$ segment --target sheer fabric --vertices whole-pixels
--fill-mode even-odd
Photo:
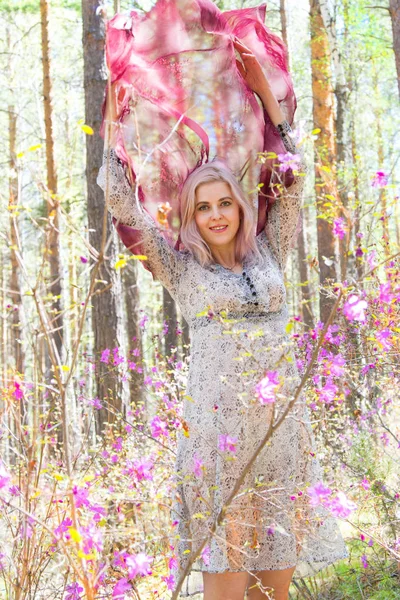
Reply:
[[[120,159],[128,166],[131,180],[137,179],[140,184],[140,200],[154,219],[159,217],[159,203],[168,199],[172,209],[167,218],[172,238],[180,248],[178,235],[180,222],[179,191],[188,174],[199,165],[216,157],[224,160],[241,181],[244,190],[259,213],[258,233],[265,225],[268,199],[274,198],[269,188],[271,177],[273,158],[262,165],[257,160],[259,152],[286,153],[279,133],[239,73],[232,41],[235,35],[254,52],[263,68],[287,121],[292,125],[296,106],[296,101],[291,78],[286,66],[286,50],[282,41],[265,26],[266,6],[222,12],[209,0],[159,0],[148,14],[132,11],[127,15],[118,14],[107,23],[107,60],[112,84],[105,95],[102,134],[107,135],[106,107],[112,105],[114,109],[113,121],[118,125],[112,145]],[[289,169],[283,176],[286,185],[293,183],[293,172]],[[132,239],[127,242],[140,242],[139,233],[131,232]]]

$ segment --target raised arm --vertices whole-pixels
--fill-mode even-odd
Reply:
[[[97,182],[104,192],[107,200],[108,209],[117,222],[140,231],[140,245],[143,252],[147,257],[147,264],[153,275],[154,279],[158,280],[175,297],[181,274],[184,268],[184,254],[174,249],[164,236],[151,216],[139,203],[125,173],[125,169],[113,149],[109,147],[109,151],[105,150],[103,156],[103,164],[99,171]]]
[[[294,155],[300,155],[300,160],[294,169],[294,181],[288,188],[280,184],[280,191],[276,200],[273,204],[268,213],[264,233],[275,255],[282,270],[284,270],[287,262],[288,255],[292,246],[300,216],[305,180],[305,174],[307,171],[302,151],[294,147],[295,151]],[[284,144],[287,150],[289,145]],[[292,139],[289,140],[293,143]]]
[[[294,179],[289,187],[285,187],[282,182],[279,186],[274,186],[276,193],[276,199],[269,211],[265,228],[259,235],[259,239],[271,247],[282,269],[285,267],[288,255],[300,216],[305,177],[307,170],[302,152],[296,147],[291,127],[284,115],[260,64],[254,54],[239,40],[234,40],[234,47],[239,53],[243,63],[237,61],[238,69],[247,84],[259,97],[271,123],[278,131],[288,155],[300,155],[299,164],[293,165]],[[271,184],[279,184],[279,173],[277,170],[272,176]]]

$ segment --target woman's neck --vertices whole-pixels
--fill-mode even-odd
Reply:
[[[238,271],[241,267],[241,263],[237,260],[235,250],[235,246],[232,246],[228,248],[221,247],[211,248],[211,251],[215,262],[233,271]]]

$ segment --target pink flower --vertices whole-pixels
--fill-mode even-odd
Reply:
[[[349,296],[347,301],[343,307],[343,313],[349,321],[353,321],[366,322],[366,317],[364,311],[368,306],[367,302],[361,299],[356,295],[354,294]]]
[[[61,522],[59,526],[54,529],[54,533],[56,540],[62,538],[63,534],[68,532],[69,528],[73,526],[73,522],[70,518],[66,518]],[[67,539],[70,539],[70,536],[68,534]]]
[[[385,330],[378,331],[375,336],[377,340],[382,346],[384,351],[387,351],[391,349],[392,343],[388,338],[390,338],[392,334],[392,332],[388,329],[383,329]]]
[[[161,420],[159,416],[158,415],[154,417],[150,423],[150,427],[152,435],[152,436],[157,438],[161,436],[168,436],[168,433],[167,424],[165,421]]]
[[[285,172],[290,169],[297,170],[299,165],[301,161],[301,156],[298,154],[284,153],[282,154],[278,154],[278,160],[280,161],[279,170],[281,172]]]
[[[146,323],[149,319],[147,315],[145,313],[141,318],[139,322],[139,326],[143,329],[144,328]]]
[[[102,353],[101,356],[100,361],[106,364],[110,363],[109,362],[110,353],[110,349],[106,348]]]
[[[98,529],[92,521],[88,526],[81,528],[80,532],[82,536],[83,540],[83,550],[85,554],[90,554],[94,550],[100,553],[103,551],[103,533],[99,527]]]
[[[365,569],[368,568],[368,561],[366,555],[362,555],[361,558],[362,567]]]
[[[80,256],[80,259],[83,264],[85,264],[89,261],[88,260],[86,257],[82,256]]]
[[[279,376],[277,371],[271,371],[266,373],[265,377],[256,385],[255,389],[255,393],[259,400],[260,404],[270,404],[275,402],[275,397],[276,391],[279,386]]]
[[[197,454],[195,454],[193,461],[194,462],[193,471],[196,477],[201,477],[202,475],[202,471],[203,463],[200,457],[197,456]]]
[[[208,544],[202,551],[201,554],[201,558],[206,566],[208,566],[210,562],[210,548]]]
[[[327,382],[322,389],[318,391],[319,397],[321,401],[327,403],[325,404],[330,404],[334,402],[335,396],[338,390],[338,388],[333,382],[332,384],[331,378],[328,378]]]
[[[380,188],[385,187],[388,183],[388,178],[387,174],[383,171],[377,171],[371,181],[371,186],[376,188]]]
[[[74,582],[66,587],[66,591],[67,595],[64,600],[80,600],[81,596],[80,594],[84,591],[84,588],[79,585],[78,583]]]
[[[380,288],[379,301],[382,303],[386,303],[390,304],[394,296],[391,292],[391,285],[389,281],[388,283],[382,284],[381,283]]]
[[[335,497],[329,500],[329,501],[326,505],[334,516],[343,518],[347,518],[357,507],[357,505],[346,497],[346,496],[343,492],[339,491]]]
[[[151,574],[151,569],[150,567],[151,563],[154,559],[148,556],[144,553],[140,553],[133,555],[128,555],[125,559],[126,565],[128,569],[128,577],[133,580],[138,574],[143,576]]]
[[[370,488],[370,483],[368,479],[364,478],[361,483],[361,484],[364,489],[365,490],[369,490]]]
[[[17,400],[21,400],[23,397],[24,396],[22,388],[19,382],[18,381],[14,381],[15,390],[13,394],[14,396]]]
[[[1,489],[8,486],[11,480],[11,476],[6,469],[6,468],[4,464],[0,459],[0,489]]]
[[[236,452],[236,448],[237,438],[232,437],[228,435],[226,435],[220,434],[219,439],[218,447],[221,451],[226,452],[230,452],[232,453]]]
[[[102,408],[102,405],[98,397],[91,399],[88,400],[88,404],[99,410]]]
[[[344,357],[339,354],[333,358],[330,367],[331,374],[337,377],[341,377],[344,373],[345,371],[344,367],[346,363]]]
[[[339,237],[339,239],[343,239],[347,231],[347,229],[345,226],[345,222],[344,218],[340,217],[337,218],[333,220],[333,235],[334,235]]]
[[[129,583],[127,578],[123,578],[118,581],[113,590],[113,593],[112,598],[115,600],[124,600],[126,596],[125,593],[132,590],[132,586],[131,583]]]
[[[171,574],[167,576],[163,576],[162,579],[167,585],[167,589],[170,590],[174,590],[175,584],[175,577]]]
[[[307,492],[310,498],[310,505],[314,507],[318,506],[319,504],[323,504],[329,497],[332,491],[330,488],[324,486],[323,482],[319,482],[312,487],[308,488]]]
[[[124,358],[119,353],[119,348],[117,347],[116,346],[113,350],[113,361],[116,366],[124,362]]]
[[[126,464],[126,467],[123,472],[127,475],[135,477],[138,481],[147,480],[153,480],[152,470],[154,467],[154,463],[150,459],[144,458],[139,459],[135,459],[132,463],[129,459]]]
[[[90,503],[88,497],[88,490],[84,488],[79,488],[78,486],[74,486],[73,489],[73,495],[75,500],[75,504],[78,509],[82,506],[90,506]]]

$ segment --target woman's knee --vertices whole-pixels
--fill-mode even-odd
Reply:
[[[204,592],[203,600],[244,600],[244,596],[248,581],[248,572],[243,572],[235,573],[231,572],[217,573],[209,573],[203,572]]]

